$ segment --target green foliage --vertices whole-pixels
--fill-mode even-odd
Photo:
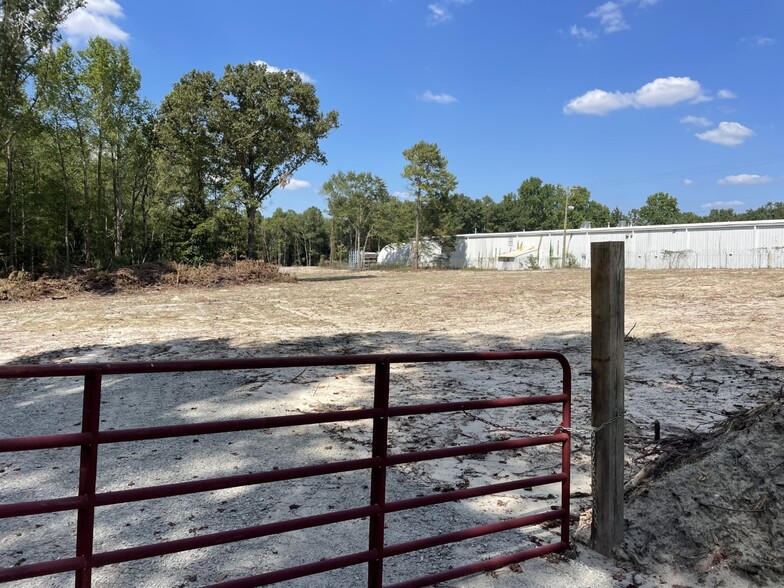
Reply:
[[[338,114],[334,110],[324,115],[320,111],[314,85],[303,82],[298,73],[291,71],[270,71],[265,64],[251,63],[225,67],[223,76],[217,82],[209,116],[209,125],[217,140],[217,167],[219,175],[236,186],[247,217],[248,229],[247,254],[251,259],[256,257],[256,224],[259,207],[275,188],[285,185],[295,171],[308,162],[326,163],[326,158],[319,145],[319,141],[338,125]]]
[[[730,209],[711,209],[709,213],[704,220],[707,222],[723,222],[737,220],[734,210]]]
[[[336,240],[341,240],[348,237],[346,244],[353,250],[366,250],[370,238],[388,226],[392,219],[391,198],[382,179],[369,173],[358,173],[351,171],[334,173],[322,186],[321,193],[326,196],[328,209],[333,225],[333,249]],[[334,251],[331,257],[334,259]]]
[[[612,226],[617,226],[619,223],[614,222],[614,218],[613,214],[608,207],[594,200],[590,200],[588,203],[585,215],[585,220],[590,222],[592,227],[598,228]]]
[[[410,192],[414,199],[415,213],[414,251],[412,257],[412,263],[415,270],[419,267],[420,236],[424,234],[433,237],[447,247],[458,226],[452,193],[457,186],[457,181],[454,175],[447,170],[448,161],[441,153],[437,144],[421,141],[402,152],[408,162],[404,168],[402,175],[409,183]]]
[[[264,257],[267,261],[281,265],[318,265],[328,256],[329,228],[328,223],[319,209],[311,207],[300,214],[290,210],[285,212],[280,208],[276,209],[271,217],[263,218],[260,227],[261,238],[260,243]]]
[[[565,258],[563,267],[570,269],[575,269],[580,267],[580,266],[575,255],[567,251]]]
[[[526,268],[530,270],[540,270],[541,268],[538,255],[533,254],[526,257]]]
[[[409,199],[390,197],[383,180],[369,172],[337,172],[323,186],[329,217],[314,206],[301,213],[277,209],[266,219],[259,212],[274,189],[285,184],[305,162],[327,163],[319,142],[338,125],[337,112],[321,113],[314,87],[293,71],[275,72],[260,64],[228,66],[220,78],[210,72],[190,71],[177,82],[158,107],[140,99],[141,74],[131,62],[127,48],[97,37],[78,53],[67,44],[55,45],[57,26],[82,0],[0,0],[0,191],[5,199],[0,210],[0,271],[58,269],[78,264],[101,268],[122,263],[169,260],[200,264],[214,259],[261,255],[267,260],[283,264],[317,265],[329,256],[332,261],[344,259],[349,249],[379,250],[386,244],[414,239],[418,250],[423,236],[448,248],[455,233],[549,230],[580,227],[585,220],[597,228],[621,223],[654,224],[784,218],[784,202],[773,202],[742,213],[727,209],[710,211],[706,216],[680,211],[676,197],[661,192],[651,195],[642,207],[623,213],[618,207],[611,211],[581,186],[569,188],[530,177],[497,203],[489,194],[478,199],[456,192],[457,182],[437,144],[421,141],[403,152],[406,162],[402,175],[408,181]],[[550,266],[558,265],[561,258],[550,251]],[[528,268],[538,267],[538,258],[528,257]],[[578,264],[568,255],[564,266]]]
[[[496,215],[499,220],[495,230],[507,232],[563,229],[566,208],[570,207],[566,216],[567,228],[580,228],[585,221],[590,221],[595,226],[606,226],[613,223],[612,214],[607,207],[591,199],[587,188],[580,186],[568,188],[561,185],[545,184],[540,178],[532,177],[522,182],[516,193],[506,194],[498,205]]]
[[[768,203],[756,209],[750,209],[745,213],[738,215],[738,220],[765,220],[784,219],[784,202],[768,202]]]
[[[646,204],[639,209],[638,214],[637,224],[644,225],[657,225],[676,224],[681,222],[682,214],[679,208],[677,198],[662,192],[658,192],[649,196],[646,201]]]
[[[488,233],[496,231],[497,222],[496,217],[496,204],[489,195],[479,199],[472,199],[464,194],[459,193],[454,196],[454,209],[456,232],[458,234],[477,233]]]
[[[59,26],[72,11],[84,4],[84,0],[4,0],[0,8],[0,145],[4,147],[21,119],[23,109],[27,103],[24,90],[25,84],[34,71],[36,58],[59,38],[57,31]]]
[[[165,180],[162,184],[164,196],[177,208],[173,220],[173,235],[175,243],[175,258],[181,261],[191,261],[215,259],[216,250],[213,238],[205,238],[205,233],[211,233],[214,226],[210,221],[212,215],[223,213],[226,209],[221,206],[215,188],[214,174],[216,153],[215,139],[208,128],[211,104],[214,98],[216,81],[212,72],[191,71],[173,86],[172,90],[164,99],[159,110],[157,122],[158,164]]]

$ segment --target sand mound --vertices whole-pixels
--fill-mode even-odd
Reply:
[[[734,414],[706,434],[670,441],[660,457],[637,476],[628,492],[625,516],[627,528],[621,552],[638,565],[653,571],[703,574],[709,571],[725,570],[738,578],[758,584],[778,583],[784,575],[784,516],[784,398],[780,397],[760,406]]]

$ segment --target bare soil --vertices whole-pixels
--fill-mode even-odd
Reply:
[[[481,271],[359,272],[303,268],[289,271],[297,282],[243,284],[210,288],[171,285],[118,294],[80,293],[28,301],[0,301],[0,363],[27,363],[160,360],[258,356],[526,349],[552,349],[563,352],[572,364],[574,378],[573,511],[576,520],[590,506],[590,275],[588,271],[485,272]],[[784,272],[773,270],[649,271],[626,272],[626,376],[626,480],[630,480],[661,453],[666,442],[706,433],[732,415],[774,400],[782,392],[784,371],[781,318],[784,313]],[[313,370],[258,374],[115,378],[107,382],[105,426],[131,426],[346,408],[366,404],[373,373],[360,369]],[[369,431],[365,425],[332,425],[294,432],[287,436],[261,435],[243,441],[190,439],[170,447],[140,447],[105,452],[106,490],[212,476],[297,462],[360,456],[368,451]],[[348,492],[345,478],[271,490],[267,493],[221,493],[175,504],[117,509],[96,532],[97,547],[106,549],[185,536],[279,518],[362,504],[366,491]],[[456,586],[656,586],[661,582],[737,586],[777,581],[778,570],[763,561],[734,560],[730,557],[666,557],[666,540],[628,550],[625,561],[603,560],[580,548],[578,560],[536,560],[517,568],[449,584]],[[393,400],[399,403],[448,400],[514,393],[548,393],[557,379],[535,365],[403,367],[393,375]],[[173,556],[152,569],[131,565],[101,571],[103,585],[193,586],[308,560],[300,535],[264,546],[267,557],[260,561],[257,550],[201,553],[198,557]],[[559,423],[557,415],[542,412],[503,414],[488,410],[479,415],[412,419],[391,432],[394,450],[499,439],[514,430],[550,430]],[[523,455],[505,455],[397,468],[392,487],[403,496],[498,481],[548,470],[552,456],[544,450]],[[46,381],[28,384],[0,380],[0,393],[7,409],[0,416],[0,434],[5,436],[72,431],[79,419],[78,382],[63,390]],[[452,523],[477,524],[546,507],[553,488],[542,488],[415,515],[389,528],[393,540],[405,540],[405,530],[418,529],[417,537],[449,530]],[[0,483],[12,501],[70,494],[72,483],[59,469],[63,451],[34,462],[18,454],[0,456]],[[38,561],[57,549],[69,556],[73,523],[46,519],[38,527],[28,522],[16,531],[0,526],[0,565]],[[447,546],[388,570],[396,580],[465,562],[469,547]],[[764,505],[774,548],[781,525],[782,466],[771,471],[773,496]],[[713,482],[683,488],[685,492],[726,492],[726,501],[695,497],[707,504],[743,509],[749,505],[732,502],[744,486],[729,480],[729,491]],[[542,537],[530,531],[476,544],[474,559]],[[668,501],[638,509],[634,525],[653,529],[667,519]],[[336,537],[355,537],[356,528],[322,534],[315,542],[333,555]],[[323,585],[361,585],[360,570],[325,580]],[[689,542],[694,554],[718,553],[714,540],[701,546],[698,533]],[[717,508],[696,506],[694,517],[715,517]],[[653,442],[653,425],[659,420],[664,444]],[[341,541],[346,552],[362,548],[362,529],[358,547]]]

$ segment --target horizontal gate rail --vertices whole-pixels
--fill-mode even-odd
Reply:
[[[367,550],[217,584],[222,588],[265,585],[360,564],[368,564],[368,587],[383,587],[383,567],[385,559],[421,550],[527,526],[561,520],[559,541],[394,584],[396,588],[424,586],[508,565],[569,547],[569,486],[571,371],[565,356],[551,351],[516,351],[295,357],[159,362],[47,365],[0,365],[0,379],[84,377],[82,433],[0,438],[0,453],[72,447],[81,448],[78,496],[0,504],[0,519],[77,510],[76,556],[0,569],[0,583],[73,571],[77,588],[91,586],[94,568],[365,518],[369,521]],[[356,365],[375,365],[374,408],[100,431],[101,378],[110,375],[268,369]],[[96,492],[98,448],[107,444],[280,428],[372,419],[373,427],[372,457],[108,492]],[[105,506],[355,471],[370,470],[370,503],[365,506],[151,544],[93,553],[94,509]],[[561,367],[562,383],[558,394],[454,402],[389,406],[390,365],[504,360],[555,360]],[[390,418],[428,414],[560,403],[563,421],[551,434],[451,447],[390,454],[388,450],[388,423]],[[546,445],[561,444],[561,469],[558,473],[386,502],[386,472],[388,467],[431,460]],[[561,504],[548,511],[391,545],[385,544],[384,518],[387,514],[550,484],[561,484]]]

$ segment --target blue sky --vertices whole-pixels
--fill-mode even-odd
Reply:
[[[420,140],[438,143],[459,183],[458,190],[474,198],[488,195],[498,200],[532,175],[547,182],[588,186],[594,199],[625,211],[641,206],[652,192],[665,191],[677,197],[682,210],[704,214],[712,207],[745,209],[784,199],[784,2],[777,0],[473,0],[222,0],[91,0],[63,26],[64,37],[79,48],[96,33],[126,45],[142,75],[142,93],[157,104],[181,76],[192,69],[220,71],[227,65],[261,60],[276,68],[297,70],[314,83],[323,108],[340,112],[340,126],[322,143],[329,165],[305,165],[286,190],[276,191],[264,210],[326,207],[318,188],[336,171],[368,171],[384,178],[391,193],[405,194],[402,151]]]

